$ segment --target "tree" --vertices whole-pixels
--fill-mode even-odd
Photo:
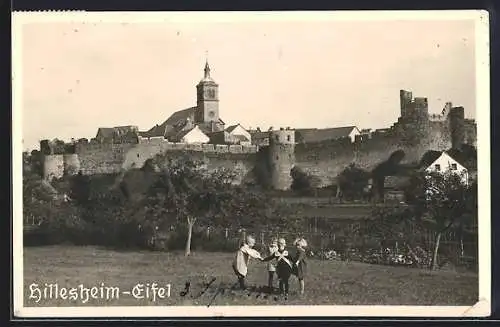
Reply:
[[[435,270],[438,264],[438,255],[441,238],[444,232],[454,226],[459,226],[463,224],[464,220],[468,219],[472,216],[477,215],[477,196],[474,188],[464,182],[464,177],[450,170],[443,173],[435,172],[420,172],[415,174],[412,178],[411,189],[407,191],[412,195],[410,204],[414,205],[414,214],[422,220],[420,221],[433,230],[435,235],[435,241],[430,269]]]
[[[337,183],[338,187],[341,191],[336,192],[339,194],[341,192],[343,197],[345,197],[348,199],[358,199],[363,198],[365,189],[368,183],[370,177],[369,173],[358,167],[356,167],[354,163],[352,163],[347,167],[338,175],[337,179]]]
[[[294,191],[304,195],[308,195],[312,194],[314,189],[317,187],[318,181],[312,176],[308,174],[301,169],[297,166],[295,166],[290,170],[290,175],[292,179],[291,189]]]
[[[187,235],[184,255],[189,256],[191,252],[191,243],[194,225],[198,222],[205,224],[214,224],[224,226],[239,224],[242,226],[254,223],[254,219],[261,219],[259,215],[265,211],[266,199],[242,187],[234,185],[234,172],[224,169],[209,171],[203,167],[203,163],[191,160],[187,158],[182,158],[178,160],[169,160],[158,175],[156,182],[152,184],[145,199],[148,219],[157,226],[163,226],[167,223],[178,222],[187,222]]]
[[[81,171],[76,175],[74,177],[73,175],[70,181],[70,196],[76,203],[78,205],[84,206],[88,204],[91,195],[90,180],[88,176],[83,175]]]

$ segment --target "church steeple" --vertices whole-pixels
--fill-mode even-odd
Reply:
[[[211,124],[213,123],[218,124],[219,120],[219,108],[218,104],[219,100],[218,95],[218,84],[212,79],[210,74],[211,70],[207,58],[206,60],[204,70],[204,78],[198,83],[197,88],[197,108],[195,116],[195,122],[198,124]]]

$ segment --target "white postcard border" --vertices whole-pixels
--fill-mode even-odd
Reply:
[[[491,272],[490,149],[489,30],[489,12],[482,10],[448,11],[381,11],[335,12],[319,11],[297,12],[106,12],[62,11],[13,12],[12,17],[12,56],[13,62],[12,81],[13,157],[12,161],[13,223],[12,247],[13,251],[14,315],[18,317],[214,317],[249,317],[253,316],[282,317],[302,317],[313,316],[336,317],[348,316],[363,317],[480,317],[489,316],[491,309]],[[22,107],[22,28],[24,24],[51,22],[124,22],[130,23],[153,22],[227,22],[265,20],[281,21],[292,20],[344,20],[348,21],[413,20],[457,20],[470,19],[476,21],[476,100],[478,171],[479,223],[479,300],[474,306],[334,306],[280,306],[278,311],[276,306],[174,306],[166,307],[154,306],[128,307],[24,307],[23,250],[22,169],[22,130],[23,112]]]

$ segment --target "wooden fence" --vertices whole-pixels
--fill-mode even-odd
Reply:
[[[407,243],[404,238],[396,239],[385,239],[381,244],[381,240],[371,235],[358,233],[360,222],[348,224],[346,229],[344,225],[343,232],[336,233],[335,231],[326,232],[318,230],[309,230],[301,233],[297,233],[274,231],[255,229],[240,229],[218,228],[205,227],[203,230],[203,238],[207,241],[227,242],[236,246],[244,240],[247,235],[252,235],[256,241],[256,247],[264,251],[273,239],[282,238],[286,240],[288,247],[293,247],[293,243],[297,237],[304,237],[308,243],[308,249],[314,252],[333,250],[338,252],[353,249],[359,251],[367,251],[381,248],[382,246],[389,249],[394,253],[404,253],[407,249]],[[455,264],[459,264],[466,259],[470,261],[477,262],[478,252],[478,243],[477,234],[468,234],[460,236],[456,231],[450,231],[443,234],[440,243],[440,257],[445,258],[446,260]],[[430,254],[434,248],[435,240],[435,234],[431,231],[427,231],[418,241],[411,244],[412,247],[419,246]]]

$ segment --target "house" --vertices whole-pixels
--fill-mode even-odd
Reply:
[[[257,130],[250,130],[249,132],[251,136],[251,142],[253,145],[262,146],[268,146],[269,144],[269,134],[268,132],[264,132],[259,128],[255,129]]]
[[[238,123],[238,124],[227,127],[224,134],[228,138],[225,138],[227,143],[246,145],[250,145],[251,144],[251,140],[252,138],[250,132],[245,129],[242,125]]]
[[[361,134],[360,130],[355,126],[347,126],[345,127],[330,128],[320,129],[315,128],[307,129],[296,129],[295,138],[298,143],[314,143],[333,140],[350,139],[350,142],[355,142],[357,136]]]
[[[139,134],[137,126],[127,125],[129,126],[120,126],[109,128],[99,127],[95,138],[98,143],[137,143],[137,138]]]
[[[361,129],[360,132],[361,136],[364,138],[370,139],[372,136],[372,131],[369,127],[368,129]]]
[[[454,158],[450,156],[447,152],[435,151],[428,151],[422,158],[420,164],[421,169],[426,171],[430,173],[431,172],[445,173],[449,172],[454,173],[462,177],[462,181],[467,185],[469,177],[468,169]]]
[[[178,134],[171,138],[174,142],[185,143],[208,143],[210,140],[209,136],[208,136],[200,129],[198,125],[195,125],[195,126],[189,129],[185,129],[180,131]]]
[[[118,126],[113,128],[113,142],[116,143],[137,143],[138,131],[138,127],[136,126],[129,125],[127,126]]]
[[[98,130],[95,138],[98,143],[113,143],[113,140],[114,132],[113,128],[98,128]]]

